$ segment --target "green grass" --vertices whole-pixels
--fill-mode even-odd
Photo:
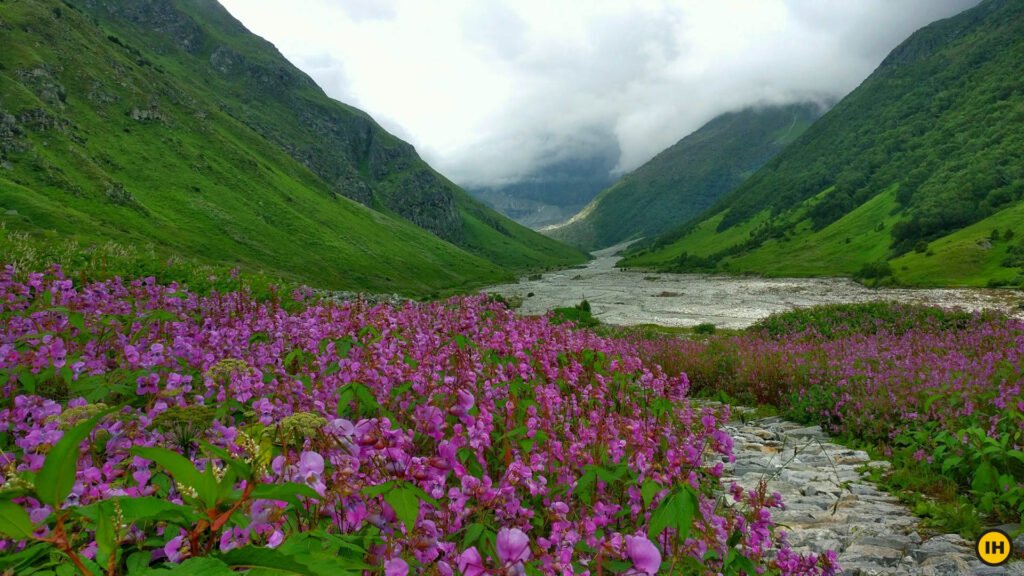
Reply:
[[[1019,284],[1022,270],[1001,266],[1010,247],[1019,244],[1024,237],[1024,203],[999,212],[983,220],[928,244],[928,250],[933,254],[912,252],[893,260],[892,264],[897,278],[901,283],[914,286],[934,284],[976,286],[985,286],[994,280],[998,283]],[[1010,240],[990,240],[992,230],[999,230],[1002,234],[1011,229],[1014,233]]]
[[[149,246],[201,262],[245,269],[329,288],[430,295],[505,281],[516,272],[583,262],[586,255],[525,229],[478,204],[420,160],[412,147],[382,130],[364,113],[328,99],[311,81],[287,63],[270,44],[246,32],[218,6],[183,1],[174,5],[183,21],[198,23],[199,53],[184,53],[177,39],[105,14],[98,4],[89,16],[57,1],[2,4],[4,50],[0,51],[0,111],[19,118],[16,135],[0,144],[0,197],[0,221],[11,229],[61,236],[88,245],[111,240],[123,245]],[[228,73],[217,72],[209,63],[213,53],[224,46],[242,57]],[[373,210],[338,193],[366,188],[372,196]],[[158,112],[158,120],[136,120],[130,116],[134,109]],[[47,117],[45,126],[27,119],[35,109]],[[414,218],[437,235],[406,219]],[[443,204],[450,199],[452,219]]]
[[[850,212],[837,221],[818,231],[814,231],[809,221],[805,221],[793,229],[792,235],[784,240],[771,238],[758,248],[728,260],[723,265],[726,270],[733,272],[756,272],[772,276],[852,275],[866,263],[887,259],[889,230],[898,217],[892,213],[896,206],[895,189],[891,188]]]
[[[683,237],[662,248],[643,249],[623,259],[618,265],[643,268],[647,267],[656,268],[669,265],[684,252],[699,256],[711,256],[749,239],[752,232],[768,220],[769,215],[767,211],[748,221],[717,234],[716,228],[725,214],[718,214],[699,223]]]

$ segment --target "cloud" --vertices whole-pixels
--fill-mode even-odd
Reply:
[[[459,184],[477,186],[524,180],[542,167],[575,157],[586,158],[614,148],[621,151],[617,171],[629,171],[720,113],[755,104],[837,99],[858,86],[894,47],[919,27],[974,6],[979,0],[715,0],[588,1],[568,0],[343,0],[223,0],[227,8],[252,30],[276,44],[295,64],[309,73],[331,96],[366,110],[387,128],[413,143],[428,161]]]

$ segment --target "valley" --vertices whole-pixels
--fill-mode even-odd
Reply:
[[[745,4],[743,17],[712,2],[295,2],[279,0],[0,0],[0,575],[51,576],[549,576],[960,576],[1024,573],[1024,0],[910,0],[872,3],[767,1]],[[1002,557],[979,549],[988,537],[1002,539]]]

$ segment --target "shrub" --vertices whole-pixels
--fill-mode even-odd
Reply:
[[[693,327],[693,332],[697,334],[708,335],[716,333],[716,326],[712,323],[700,323]]]

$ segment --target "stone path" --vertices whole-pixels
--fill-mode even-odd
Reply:
[[[955,575],[968,574],[991,575],[1003,574],[1024,575],[1024,562],[1011,563],[1000,567],[987,567],[974,556],[973,544],[954,534],[927,536],[919,530],[919,519],[894,498],[863,478],[857,470],[863,466],[888,467],[888,462],[871,460],[867,453],[832,444],[819,427],[805,427],[777,418],[768,418],[744,423],[735,422],[725,428],[734,438],[735,463],[726,465],[723,477],[726,484],[734,480],[746,489],[754,489],[763,478],[768,478],[769,492],[777,491],[782,494],[786,509],[772,512],[776,523],[789,527],[788,540],[797,551],[818,552],[836,550],[840,564],[848,575]]]

